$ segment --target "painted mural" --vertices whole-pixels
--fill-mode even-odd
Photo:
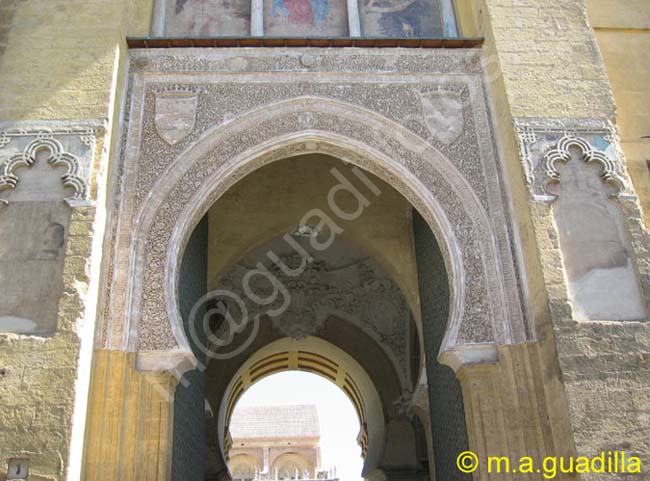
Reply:
[[[441,18],[439,0],[359,0],[362,34],[367,37],[393,37],[404,38],[439,37],[443,36],[443,30]]]
[[[174,0],[169,2],[165,32],[167,36],[190,36],[201,37],[224,36],[250,36],[250,22],[251,0]]]
[[[264,0],[264,12],[265,18],[264,25],[265,35],[272,36],[281,36],[285,37],[306,36],[314,37],[319,36],[346,36],[348,32],[347,5],[346,0]]]

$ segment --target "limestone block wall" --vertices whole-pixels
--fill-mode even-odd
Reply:
[[[87,394],[87,382],[79,367],[84,364],[89,374],[89,351],[92,347],[93,321],[98,275],[96,261],[101,244],[96,240],[103,230],[93,201],[97,195],[97,186],[92,180],[88,186],[88,198],[69,208],[70,221],[61,230],[62,252],[55,254],[63,260],[62,270],[53,272],[46,280],[52,286],[52,293],[45,288],[35,289],[42,281],[43,270],[28,271],[29,262],[42,262],[43,252],[25,264],[25,275],[21,274],[20,268],[4,261],[1,274],[4,284],[19,283],[18,289],[11,290],[17,300],[28,306],[34,306],[26,323],[33,322],[38,326],[32,331],[18,330],[12,333],[12,326],[3,321],[0,336],[0,441],[0,480],[8,459],[14,457],[30,458],[30,470],[34,479],[64,479],[72,452],[76,431],[79,450],[85,422],[78,392],[83,392],[82,402]],[[48,202],[13,201],[19,199],[4,189],[3,196],[8,203],[0,214],[0,230],[6,233],[22,233],[20,222],[34,222],[33,218],[20,219],[10,215],[15,207],[47,211]],[[24,173],[27,167],[16,170],[21,191],[39,193],[38,189]],[[101,158],[103,150],[103,137],[99,136],[85,160]],[[24,243],[37,245],[45,241],[38,230],[28,234],[34,238],[24,239]],[[13,306],[3,302],[0,308],[2,314],[11,316],[15,312],[6,312]],[[102,178],[102,169],[96,164],[87,167],[97,173],[95,178]],[[47,321],[47,328],[43,333],[39,327],[48,318],[54,318],[54,325]],[[11,137],[5,148],[9,149],[15,140]]]
[[[66,235],[60,301],[47,308],[55,326],[54,332],[35,335],[0,332],[0,479],[4,479],[8,457],[26,457],[30,458],[30,480],[80,479],[90,359],[100,276],[101,247],[104,230],[106,182],[113,136],[113,113],[128,12],[124,1],[36,0],[1,0],[0,7],[0,138],[4,132],[16,133],[30,123],[29,132],[50,131],[89,125],[101,126],[91,153],[82,159],[87,190],[86,205],[73,207]],[[43,301],[26,285],[22,302],[34,305]],[[24,278],[19,271],[5,269],[1,278],[16,282]],[[0,230],[21,232],[20,226],[4,224],[0,212]],[[12,196],[18,191],[3,190],[3,198],[11,202]],[[10,143],[1,142],[3,152],[13,149],[15,138]],[[24,188],[31,189],[34,185],[25,178]],[[38,239],[25,239],[25,244],[42,242]],[[19,176],[30,169],[24,168],[17,171]]]
[[[609,0],[588,0],[588,19],[595,33],[599,48],[604,60],[616,103],[617,111],[617,121],[620,131],[621,143],[627,162],[627,166],[642,204],[646,224],[650,213],[650,171],[647,163],[650,158],[650,3],[643,0],[630,0],[625,2],[625,8],[621,8],[620,2]]]
[[[45,9],[43,2],[36,0],[3,0],[0,4],[0,45],[0,81],[3,87],[0,93],[0,116],[3,120],[36,119],[82,119],[107,117],[114,80],[115,68],[126,31],[126,2],[99,0],[90,1],[72,0],[49,0]]]
[[[510,0],[488,0],[473,5],[477,28],[486,38],[488,81],[497,123],[497,133],[506,165],[528,278],[529,297],[541,346],[540,357],[546,360],[551,373],[556,355],[563,388],[556,382],[545,385],[546,395],[557,409],[551,416],[560,416],[565,392],[568,403],[572,433],[565,432],[562,436],[574,439],[577,452],[584,455],[597,455],[603,450],[624,450],[645,457],[644,462],[648,464],[648,422],[646,409],[650,387],[648,338],[650,331],[647,319],[625,321],[611,320],[578,322],[570,301],[556,225],[548,203],[533,201],[532,189],[527,188],[524,152],[518,152],[514,123],[564,124],[569,130],[582,123],[592,121],[610,125],[611,136],[616,144],[615,102],[596,36],[588,23],[586,5],[584,1]],[[644,287],[648,274],[648,238],[639,204],[633,196],[616,207],[621,209],[632,246],[632,256],[640,285]],[[639,12],[641,2],[599,2],[621,11]],[[624,170],[625,160],[621,152],[615,152],[615,160]],[[626,124],[624,111],[621,115],[621,127]],[[577,136],[586,135],[585,131],[573,131]],[[583,479],[597,479],[594,474]],[[643,295],[647,303],[647,289]]]

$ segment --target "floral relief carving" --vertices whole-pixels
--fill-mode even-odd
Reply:
[[[290,305],[277,316],[270,316],[275,329],[292,338],[299,339],[318,334],[328,316],[333,315],[342,317],[371,333],[389,353],[389,357],[395,361],[405,380],[411,376],[408,370],[408,340],[411,318],[410,309],[399,287],[373,259],[364,258],[343,267],[331,265],[321,259],[306,263],[304,270],[297,276],[287,276],[276,262],[270,268],[270,272],[288,290]],[[281,309],[283,301],[279,298],[272,304],[260,305],[249,301],[242,288],[244,276],[251,268],[237,263],[220,281],[219,289],[237,294],[241,300],[245,298],[248,314],[251,318]],[[262,278],[254,277],[255,281],[247,285],[258,296],[265,298],[272,294],[273,287]],[[279,256],[280,264],[295,270],[303,263],[304,258],[297,254]],[[220,333],[219,338],[226,337]]]
[[[480,53],[464,51],[455,56],[442,51],[396,55],[388,50],[383,54],[330,52],[318,55],[318,62],[306,67],[299,56],[282,49],[271,52],[204,52],[191,56],[183,52],[132,52],[133,74],[129,136],[124,149],[125,214],[120,217],[122,236],[114,235],[116,262],[128,263],[130,259],[141,259],[110,291],[111,322],[123,324],[115,332],[134,332],[137,336],[128,341],[140,351],[158,351],[179,348],[168,308],[170,253],[184,243],[191,230],[178,237],[181,224],[190,226],[198,222],[204,211],[195,207],[211,205],[241,176],[271,161],[302,153],[317,152],[335,156],[378,175],[403,193],[412,192],[407,198],[420,212],[431,212],[432,198],[445,218],[428,217],[433,227],[442,221],[446,230],[439,238],[454,239],[453,253],[447,252],[449,264],[457,263],[455,320],[450,321],[449,343],[507,343],[530,338],[518,285],[521,279],[511,244],[497,159],[481,83]],[[156,93],[179,83],[198,90],[195,126],[189,135],[175,145],[161,141],[155,127]],[[386,160],[386,165],[367,156],[370,150]],[[397,100],[386,105],[387,92]],[[345,148],[332,139],[347,139]],[[306,69],[320,72],[318,76],[306,75]],[[436,94],[450,99],[440,105]],[[248,153],[257,149],[259,153],[244,161]],[[445,121],[443,110],[454,117]],[[407,178],[395,172],[410,172]]]

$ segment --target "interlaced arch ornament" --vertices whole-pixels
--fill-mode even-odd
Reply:
[[[65,199],[71,205],[78,201],[85,199],[87,195],[87,187],[85,181],[79,176],[80,168],[77,157],[65,151],[61,143],[50,134],[42,133],[21,151],[14,154],[0,167],[0,191],[8,189],[15,189],[20,180],[17,170],[24,167],[29,168],[39,161],[38,157],[41,152],[46,152],[46,156],[43,160],[52,167],[66,167],[66,172],[60,176],[64,187],[73,189],[73,194]]]
[[[602,180],[613,185],[616,190],[610,196],[617,198],[623,195],[627,194],[627,186],[623,177],[619,172],[618,163],[610,159],[607,154],[597,149],[584,139],[573,135],[567,134],[560,139],[555,147],[547,152],[544,158],[545,166],[545,173],[547,177],[545,188],[548,184],[560,182],[560,173],[557,166],[557,162],[566,162],[570,161],[572,157],[570,149],[575,148],[579,149],[581,153],[581,159],[587,163],[595,162],[600,164],[603,169],[601,173]],[[557,197],[553,194],[553,198]]]

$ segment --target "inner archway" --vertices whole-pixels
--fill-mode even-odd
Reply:
[[[190,453],[180,425],[195,424],[204,418],[206,453],[204,479],[222,479],[232,476],[227,464],[232,441],[228,429],[233,409],[242,393],[260,379],[273,373],[298,369],[321,375],[340,387],[356,407],[360,428],[357,438],[364,460],[363,477],[372,478],[378,476],[428,478],[435,466],[432,446],[429,394],[460,388],[450,369],[452,383],[434,387],[428,385],[427,374],[441,346],[448,322],[451,295],[444,261],[431,232],[427,230],[436,263],[425,275],[435,277],[436,306],[430,321],[438,324],[432,344],[425,343],[426,327],[421,321],[420,309],[421,297],[414,234],[414,217],[419,218],[412,205],[388,184],[335,158],[316,154],[288,158],[268,165],[244,177],[218,200],[199,224],[187,244],[179,276],[179,298],[185,333],[199,364],[185,375],[176,393],[178,407],[175,411],[175,458],[187,460],[181,453]],[[196,406],[188,418],[181,401],[200,397],[206,400],[200,414]],[[252,464],[238,458],[238,475],[249,476]],[[455,410],[454,429],[465,430],[462,408]],[[458,402],[459,395],[447,396]]]
[[[258,477],[268,476],[271,480],[296,479],[328,479],[337,478],[352,481],[360,481],[363,465],[362,451],[357,442],[360,426],[357,410],[346,393],[330,380],[316,374],[295,370],[273,374],[253,384],[239,399],[232,415],[229,430],[233,441],[228,456],[228,466],[233,479],[237,479],[236,472],[241,455],[251,455],[263,464],[258,471]]]
[[[221,449],[224,458],[228,458],[228,452],[232,446],[232,437],[229,429],[238,401],[257,383],[281,373],[300,372],[318,376],[337,387],[348,399],[355,413],[358,429],[354,436],[360,449],[360,455],[364,459],[363,468],[357,475],[366,474],[377,466],[382,452],[386,428],[383,404],[374,382],[360,364],[351,356],[331,343],[317,337],[308,337],[301,340],[282,338],[257,351],[239,368],[225,391],[218,416],[218,429]],[[300,391],[301,385],[296,383],[293,388]]]

